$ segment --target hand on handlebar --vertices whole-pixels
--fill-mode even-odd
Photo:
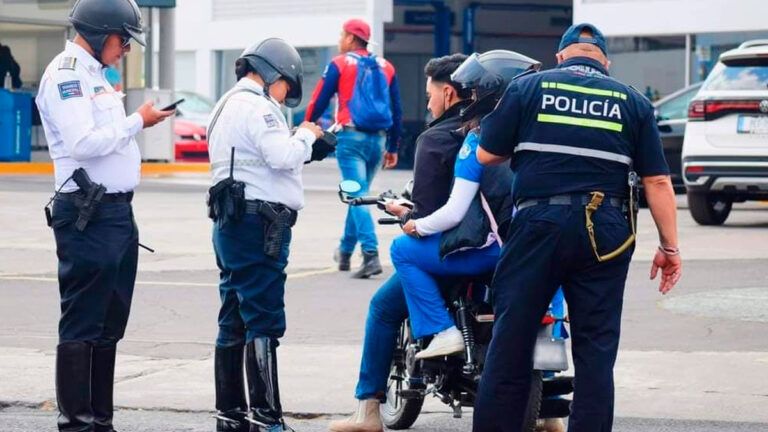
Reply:
[[[385,211],[390,214],[401,218],[412,210],[405,205],[394,200],[387,200],[385,203]]]

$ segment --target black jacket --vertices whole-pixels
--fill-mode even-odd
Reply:
[[[12,56],[10,48],[6,46],[0,45],[0,88],[3,88],[6,74],[10,73],[13,88],[19,88],[22,86],[22,82],[20,78],[20,68],[18,64]]]
[[[462,137],[455,136],[455,132],[461,127],[460,112],[471,101],[462,101],[451,107],[440,117],[429,124],[427,129],[417,138],[414,171],[414,183],[412,193],[412,200],[414,204],[412,218],[421,218],[429,215],[444,205],[448,200],[452,187],[456,157],[463,141]]]

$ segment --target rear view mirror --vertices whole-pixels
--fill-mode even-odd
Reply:
[[[339,191],[348,194],[353,194],[358,192],[363,188],[357,181],[351,180],[343,180],[339,185]]]
[[[339,196],[342,202],[347,203],[349,202],[350,195],[356,194],[362,190],[362,186],[357,181],[351,180],[345,180],[339,183]]]

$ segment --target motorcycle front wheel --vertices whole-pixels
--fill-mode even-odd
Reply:
[[[380,410],[383,422],[386,427],[393,430],[409,429],[419,416],[424,400],[423,394],[417,396],[418,392],[409,390],[421,390],[411,387],[411,374],[408,367],[408,347],[415,342],[411,339],[408,321],[404,321],[401,326],[394,352],[390,375],[387,385],[387,395],[386,402],[382,404]]]

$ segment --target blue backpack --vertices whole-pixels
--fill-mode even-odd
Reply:
[[[384,73],[381,69],[374,55],[362,56],[354,53],[347,54],[357,60],[357,74],[352,96],[349,102],[349,110],[355,127],[362,130],[373,131],[388,130],[393,124],[389,87]]]

